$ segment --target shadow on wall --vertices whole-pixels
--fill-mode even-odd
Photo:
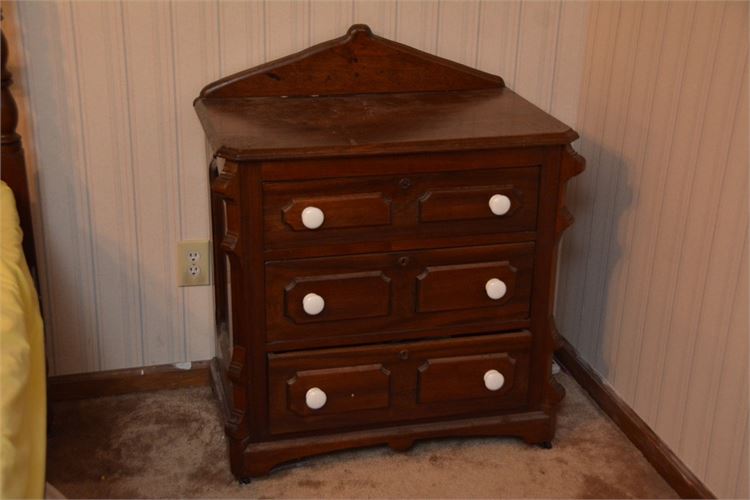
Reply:
[[[603,377],[611,380],[614,353],[622,346],[617,345],[618,336],[612,334],[620,324],[622,300],[612,292],[621,288],[618,283],[627,272],[622,244],[629,229],[624,222],[623,216],[633,205],[633,190],[627,161],[618,153],[584,135],[574,148],[587,160],[587,169],[569,182],[566,204],[576,221],[563,237],[560,249],[560,271],[557,293],[556,318],[560,332]],[[625,293],[640,293],[636,289]]]

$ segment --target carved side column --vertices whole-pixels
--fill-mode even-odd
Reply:
[[[224,346],[224,341],[220,339],[221,349],[228,346],[227,352],[216,352],[220,357],[222,385],[218,390],[225,392],[220,396],[225,407],[225,429],[229,439],[230,460],[233,473],[238,477],[245,477],[243,453],[249,439],[248,420],[248,339],[246,333],[247,328],[242,312],[247,299],[242,283],[242,278],[247,271],[243,259],[243,244],[241,234],[241,197],[238,166],[234,163],[228,162],[222,166],[214,159],[211,171],[212,222],[214,243],[214,265],[216,324],[219,335],[228,335],[229,345]]]
[[[558,258],[559,242],[565,230],[573,224],[574,218],[565,204],[565,200],[568,181],[585,170],[586,160],[569,145],[563,148],[560,172],[560,183],[555,234],[555,249],[553,260],[557,264]],[[565,390],[555,379],[551,378],[546,399],[551,406],[555,406],[564,398]],[[553,316],[549,317],[551,332],[555,351],[561,347],[561,339]],[[553,281],[550,293],[554,293],[555,285]]]
[[[35,280],[37,279],[36,265],[27,174],[21,138],[16,132],[18,121],[18,113],[16,104],[10,90],[12,83],[12,76],[7,67],[8,53],[7,42],[4,33],[0,33],[1,42],[2,70],[1,121],[1,148],[2,152],[1,165],[1,178],[12,190],[14,194],[24,237],[23,246],[28,265]]]

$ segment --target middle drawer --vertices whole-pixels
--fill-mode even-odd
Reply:
[[[506,322],[511,327],[524,326],[518,322],[528,319],[529,313],[534,253],[534,242],[511,244],[305,259],[270,262],[266,263],[266,335],[269,342],[295,341],[300,342],[335,338],[339,344],[343,337],[370,335],[387,338],[389,333],[417,332],[421,330],[452,330],[447,333],[462,333],[456,328],[474,331],[485,325],[488,331],[501,329]]]

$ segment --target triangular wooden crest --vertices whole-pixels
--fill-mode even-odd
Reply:
[[[201,97],[210,98],[334,95],[491,89],[505,87],[502,78],[427,53],[399,43],[374,35],[368,25],[358,24],[350,27],[344,36],[316,45],[298,53],[255,67],[219,80],[205,87],[201,92]]]

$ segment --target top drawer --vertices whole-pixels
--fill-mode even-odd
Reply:
[[[326,179],[289,182],[268,182],[264,184],[264,223],[266,247],[270,249],[298,247],[314,244],[341,244],[353,242],[386,241],[401,238],[421,238],[504,232],[534,231],[536,227],[538,196],[539,167],[528,167],[426,174]]]

